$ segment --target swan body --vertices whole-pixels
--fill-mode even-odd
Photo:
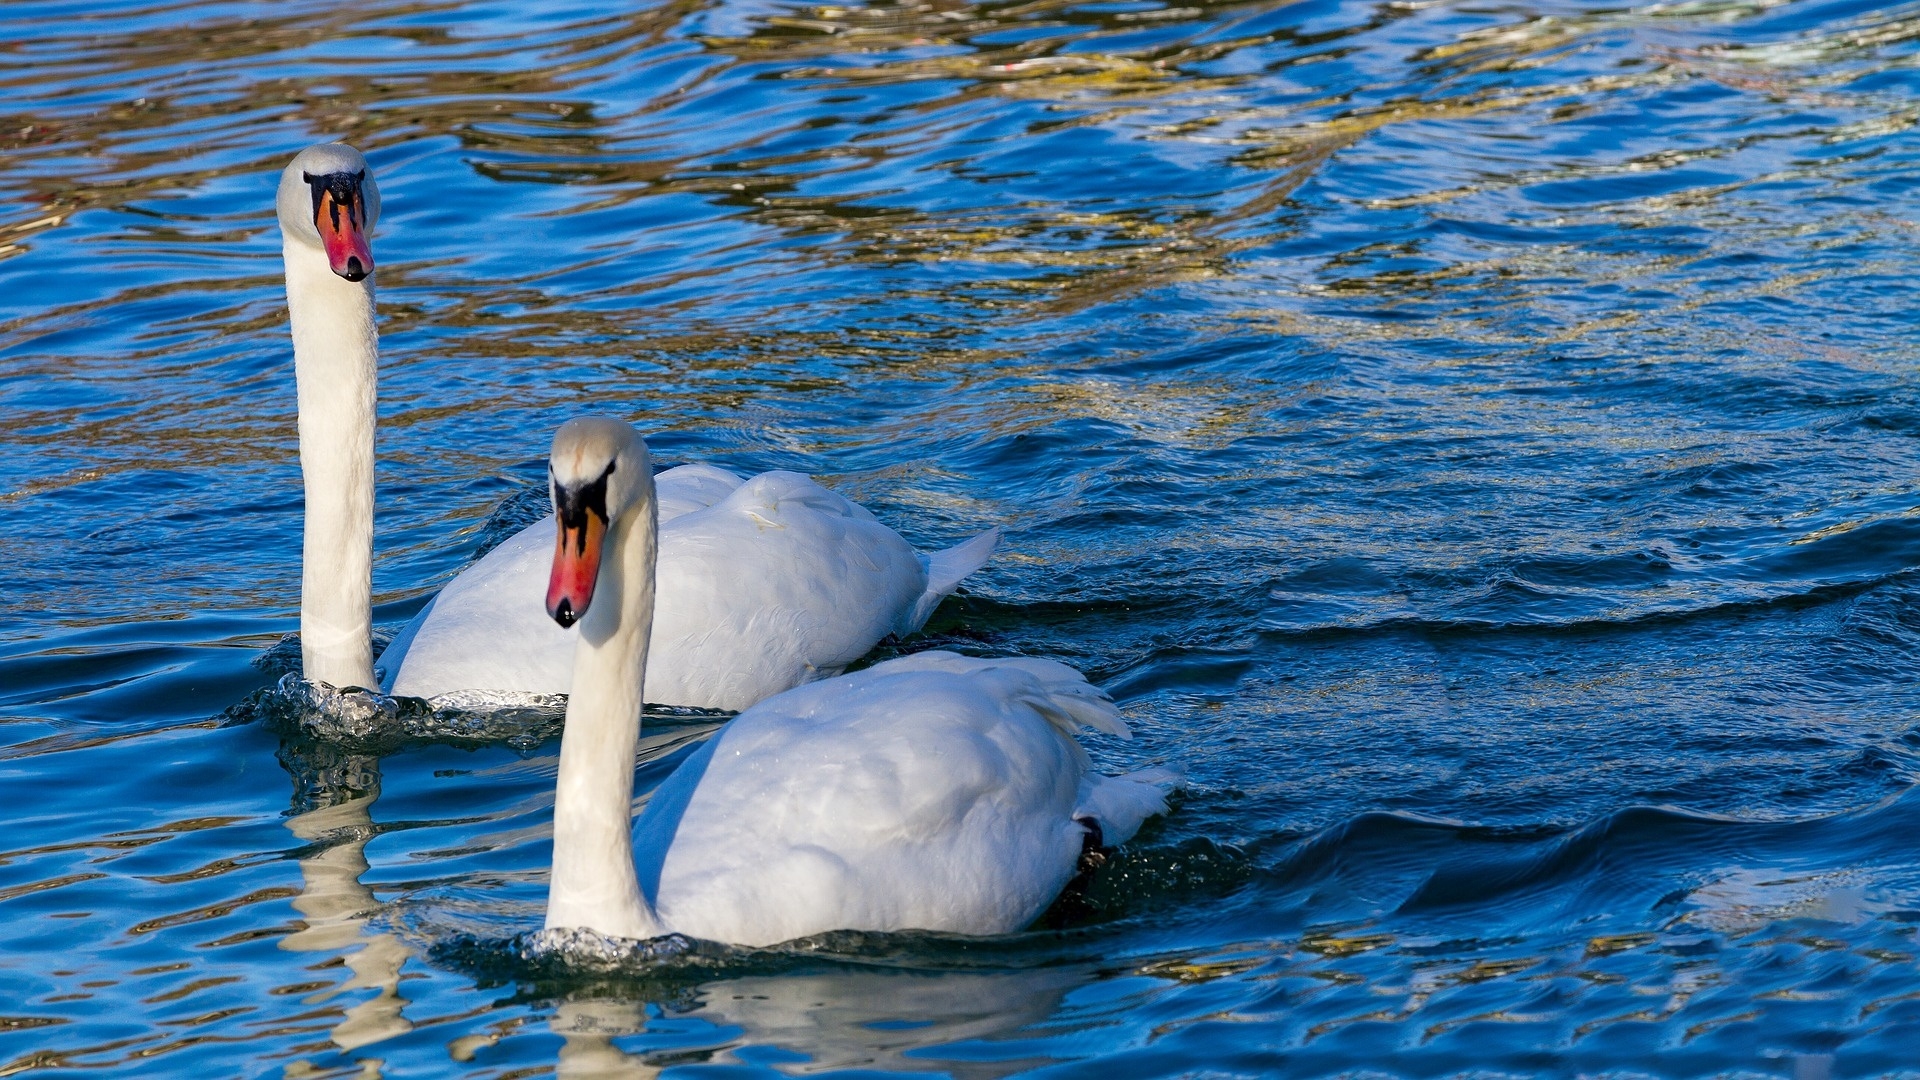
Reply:
[[[990,555],[998,534],[991,531],[953,549],[926,557],[861,507],[798,473],[771,472],[744,479],[711,466],[670,469],[656,476],[660,524],[658,584],[646,701],[735,711],[811,679],[834,675],[890,634],[904,637],[918,630],[943,597]],[[578,632],[548,619],[540,600],[551,566],[554,523],[551,516],[508,539],[450,583],[381,656],[391,693],[431,699],[469,688],[536,694],[569,693]]]
[[[378,347],[369,236],[379,216],[380,194],[363,156],[341,143],[303,150],[283,171],[277,196],[299,398],[300,451],[305,495],[301,629],[304,676],[336,686],[355,686],[432,699],[463,691],[562,694],[570,689],[577,635],[545,617],[536,598],[550,568],[551,520],[519,532],[449,583],[380,657],[387,677],[378,681],[371,656],[371,577],[374,429]],[[651,702],[735,710],[806,680],[836,673],[888,635],[914,632],[961,579],[984,564],[999,536],[993,530],[946,551],[924,557],[867,511],[799,474],[774,472],[747,479],[708,465],[669,470],[659,480],[658,510],[670,529],[661,539],[662,590]]]
[[[882,931],[917,929],[979,934],[1015,931],[1035,919],[1075,874],[1087,836],[1123,841],[1150,815],[1161,812],[1171,775],[1157,770],[1114,778],[1095,773],[1073,733],[1085,725],[1125,737],[1128,731],[1108,697],[1067,666],[1038,659],[975,659],[942,652],[921,653],[775,695],[743,712],[661,785],[635,828],[631,820],[632,768],[651,641],[658,642],[653,568],[661,537],[645,446],[628,424],[607,420],[574,420],[557,433],[551,462],[558,537],[546,606],[559,618],[579,613],[575,666],[557,777],[549,929],[586,928],[609,937],[645,938],[673,931],[733,944],[764,945],[839,929]]]
[[[1073,733],[1083,725],[1125,737],[1127,730],[1110,701],[1071,667],[1040,659],[980,659],[931,650],[783,693],[742,713],[662,784],[636,822],[636,867],[643,896],[670,930],[709,940],[761,946],[839,929],[882,931],[923,929],[993,935],[1023,929],[1042,914],[1076,873],[1092,821],[1105,844],[1125,842],[1148,816],[1164,811],[1164,773],[1111,777],[1095,773]]]

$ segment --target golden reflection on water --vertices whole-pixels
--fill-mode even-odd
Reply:
[[[1291,127],[1270,124],[1322,104],[1238,106],[1231,91],[1242,79],[1195,76],[1182,69],[1270,43],[1273,37],[1159,43],[1136,56],[1055,49],[1137,30],[1146,12],[1072,13],[1064,0],[1028,4],[828,5],[760,18],[756,36],[697,38],[722,60],[629,113],[600,115],[587,101],[566,99],[709,8],[689,1],[558,28],[530,42],[452,37],[418,18],[456,5],[391,4],[345,16],[321,8],[268,19],[212,21],[185,35],[100,34],[38,41],[36,87],[83,75],[141,90],[130,103],[75,115],[55,92],[8,116],[32,208],[0,226],[1,255],[27,251],[33,234],[61,227],[84,209],[126,207],[217,178],[271,172],[281,153],[209,162],[203,143],[157,137],[237,114],[350,137],[368,150],[444,135],[513,160],[475,162],[494,179],[581,183],[606,190],[572,212],[599,211],[628,198],[744,192],[737,209],[787,231],[834,233],[854,261],[908,257],[997,259],[1118,274],[1121,284],[1079,283],[1078,290],[1101,298],[1207,271],[1216,260],[1259,243],[1257,237],[1222,238],[1219,233],[1270,211],[1331,155],[1384,127],[1607,97],[1696,74],[1687,54],[1668,52],[1647,70],[1506,90],[1439,89]],[[1138,221],[1111,215],[1095,221],[1073,208],[1026,208],[1015,221],[930,214],[898,207],[842,209],[839,199],[750,198],[810,176],[862,168],[916,146],[914,113],[951,112],[972,96],[1015,88],[1075,106],[1107,101],[1129,104],[1098,117],[1174,138],[1239,147],[1232,160],[1244,170],[1285,173],[1228,212]],[[935,79],[957,85],[897,116],[888,139],[754,158],[750,150],[794,129],[776,124],[725,145],[676,156],[638,155],[629,128],[743,66],[784,65],[783,78],[890,84]],[[1581,18],[1545,17],[1470,33],[1419,55],[1453,78],[1533,64],[1585,37],[1642,24],[1735,17],[1765,8],[1764,4],[1680,4]],[[436,70],[384,73],[381,60],[340,60],[325,74],[247,80],[240,63],[356,37],[398,38],[441,54]],[[1791,68],[1909,40],[1914,20],[1894,20],[1769,51],[1743,46],[1694,52],[1699,61]],[[794,67],[800,58],[935,47],[969,51],[850,67]],[[1271,4],[1218,4],[1178,9],[1197,29],[1273,10]],[[1034,249],[1020,238],[1075,226],[1106,233],[1107,243]],[[200,226],[149,233],[149,240],[219,245],[235,236]],[[93,165],[84,176],[46,176],[35,161],[76,156]],[[1854,126],[1864,133],[1911,121],[1905,105]],[[1014,44],[985,46],[975,39],[1017,28],[1030,36]],[[669,133],[646,131],[638,146],[666,148]],[[219,75],[180,73],[225,64]],[[453,310],[446,325],[474,325]],[[502,65],[537,58],[537,68]],[[1135,265],[1102,267],[1116,257]]]
[[[369,869],[364,848],[373,835],[371,809],[378,796],[378,762],[369,758],[364,767],[372,774],[368,787],[335,804],[321,806],[289,818],[286,825],[296,838],[319,847],[317,852],[299,860],[302,885],[293,905],[306,922],[303,929],[279,939],[278,948],[293,952],[344,955],[351,978],[302,999],[306,1004],[321,1004],[344,992],[373,988],[376,994],[349,1007],[329,1035],[335,1044],[346,1051],[407,1033],[413,1026],[402,1014],[407,1001],[399,992],[400,969],[412,953],[393,933],[367,933],[368,918],[380,911],[380,902],[359,879]]]
[[[1279,236],[1269,219],[1335,155],[1388,127],[1546,108],[1629,93],[1736,64],[1784,69],[1867,52],[1912,37],[1912,21],[1898,19],[1802,41],[1795,51],[1754,52],[1746,46],[1659,55],[1646,70],[1509,89],[1447,88],[1447,80],[1544,60],[1583,38],[1641,24],[1741,17],[1767,5],[1681,4],[1579,18],[1541,17],[1469,33],[1417,56],[1446,73],[1436,89],[1290,126],[1274,123],[1324,104],[1238,106],[1232,80],[1193,76],[1182,69],[1272,42],[1270,37],[1161,41],[1135,57],[1055,49],[1134,31],[1155,12],[1086,13],[1052,0],[1031,4],[827,5],[758,18],[754,36],[697,38],[719,61],[623,115],[565,99],[710,8],[693,2],[555,28],[531,42],[452,36],[420,19],[456,5],[390,4],[348,17],[320,8],[264,19],[214,19],[177,38],[134,32],[36,41],[37,86],[81,76],[144,90],[132,102],[76,115],[52,92],[11,116],[28,209],[0,230],[15,256],[86,208],[165,207],[165,193],[223,178],[271,173],[283,154],[209,157],[202,142],[161,137],[234,114],[348,136],[371,150],[443,135],[511,160],[474,162],[486,176],[590,185],[598,191],[567,212],[600,212],[629,199],[724,194],[734,212],[788,234],[832,236],[829,258],[856,264],[955,260],[1043,271],[1003,281],[1048,315],[1064,315],[1159,286],[1229,273],[1232,259]],[[928,211],[779,193],[804,178],[871,168],[916,147],[935,117],[1014,84],[1024,93],[1054,94],[1081,112],[1092,98],[1127,103],[1119,114],[1099,106],[1097,123],[1129,126],[1154,138],[1222,145],[1248,182],[1235,202],[1203,212],[1089,212],[1069,204]],[[475,294],[450,289],[445,274],[395,258],[381,273],[392,291],[438,293],[431,307],[387,305],[388,331],[460,331],[459,344],[425,344],[390,358],[399,367],[459,353],[538,358],[562,342],[574,356],[628,357],[634,349],[635,298],[720,272],[698,268],[557,296],[536,282],[616,257],[609,254]],[[851,67],[781,69],[787,79],[891,84],[936,78],[954,86],[893,115],[890,138],[756,158],[751,150],[795,130],[774,124],[723,145],[662,157],[671,130],[647,130],[648,117],[748,66],[790,65],[803,58],[933,47],[964,52]],[[211,427],[186,422],[217,402],[189,398],[147,408],[135,424],[70,418],[72,436],[112,451],[115,469],[143,469],[161,463],[142,449],[223,459],[285,456],[284,428],[232,423]],[[382,60],[342,61],[325,74],[248,78],[243,62],[361,36],[402,39],[440,54],[436,70],[381,73]],[[143,299],[190,291],[270,292],[273,274],[171,281],[0,323],[12,346]],[[646,338],[646,351],[698,368],[756,369],[805,338],[763,348],[752,328],[719,326]],[[142,244],[188,242],[226,260],[225,247],[268,230],[264,206],[233,221],[146,232]],[[269,339],[281,318],[276,304],[210,311],[185,328],[240,339]],[[1454,201],[1492,188],[1599,174],[1580,168],[1488,178],[1473,185],[1373,201],[1382,210]],[[1219,4],[1178,10],[1199,29],[1273,10],[1273,5]],[[1510,255],[1436,274],[1547,276],[1553,268],[1512,265]],[[1408,282],[1394,273],[1360,275],[1330,286],[1401,292]],[[1882,132],[1912,120],[1905,105],[1835,134]],[[150,380],[173,343],[118,359]],[[53,176],[34,164],[51,156],[90,162],[83,176]],[[1700,150],[1602,168],[1669,168],[1696,158]],[[1619,328],[1620,323],[1586,319],[1565,328],[1562,341]],[[737,389],[700,397],[697,406],[723,412]],[[1014,27],[1031,34],[1013,45],[976,42]],[[394,423],[431,423],[437,413],[423,405]],[[982,358],[960,349],[950,363],[964,369]],[[1676,267],[1640,266],[1622,274],[1671,273]],[[0,432],[31,443],[12,419]],[[65,373],[112,382],[108,371]],[[504,64],[538,55],[537,68]],[[222,74],[186,74],[213,63]],[[1404,333],[1374,322],[1369,333]]]

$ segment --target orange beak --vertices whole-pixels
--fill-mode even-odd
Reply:
[[[569,627],[585,614],[593,597],[601,559],[603,538],[607,527],[606,519],[594,510],[586,509],[574,514],[557,514],[558,534],[546,602],[547,612],[563,628]]]
[[[315,210],[315,225],[320,235],[333,272],[349,281],[358,282],[372,274],[374,263],[366,231],[364,200],[355,186],[350,192],[341,193],[325,187],[316,191]]]

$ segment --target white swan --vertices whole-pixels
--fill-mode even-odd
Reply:
[[[943,652],[924,652],[782,693],[745,710],[668,778],[634,824],[630,806],[654,595],[656,508],[648,449],[629,425],[615,420],[575,419],[555,436],[550,466],[559,529],[547,605],[560,617],[578,616],[581,633],[560,754],[547,928],[644,939],[671,932],[735,944],[764,945],[838,929],[881,931],[916,929],[982,934],[1015,931],[1039,916],[1074,875],[1087,843],[1124,841],[1149,816],[1163,811],[1168,774],[1159,770],[1113,778],[1095,773],[1072,733],[1083,724],[1123,736],[1128,732],[1111,701],[1070,667],[1039,659],[976,659]]]
[[[837,673],[889,634],[912,634],[961,579],[984,563],[999,537],[994,530],[927,557],[862,508],[797,473],[771,472],[747,480],[710,466],[683,466],[658,477],[663,534],[651,702],[735,710],[809,679]],[[369,237],[379,215],[381,197],[364,158],[349,146],[329,143],[304,150],[284,169],[277,197],[298,388],[300,453],[306,496],[301,619],[304,675],[335,686],[376,687],[371,650],[370,584],[377,340]],[[576,635],[547,618],[538,599],[548,574],[551,522],[541,522],[512,537],[449,583],[382,654],[388,692],[435,699],[462,690],[554,694],[569,691]]]

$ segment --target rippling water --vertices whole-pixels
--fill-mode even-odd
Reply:
[[[12,4],[0,10],[0,900],[0,1073],[324,1077],[902,1070],[989,1074],[1900,1076],[1920,1055],[1920,680],[1920,349],[1911,338],[1920,237],[1920,8],[1819,0],[1687,0],[1630,8],[1544,2],[918,0],[869,6],[710,0],[632,6],[459,3],[179,3]],[[272,182],[293,151],[326,136],[365,148],[381,177],[382,380],[376,621],[401,624],[521,506],[555,424],[586,408],[632,416],[664,459],[813,471],[928,547],[1001,523],[1003,553],[907,647],[1043,655],[1078,665],[1117,696],[1140,737],[1092,742],[1103,765],[1176,764],[1192,789],[1079,903],[1006,940],[858,936],[591,972],[526,965],[500,942],[540,922],[557,745],[550,725],[343,744],[256,715],[297,605],[300,502]],[[648,792],[715,724],[671,717],[649,725],[638,790]]]

